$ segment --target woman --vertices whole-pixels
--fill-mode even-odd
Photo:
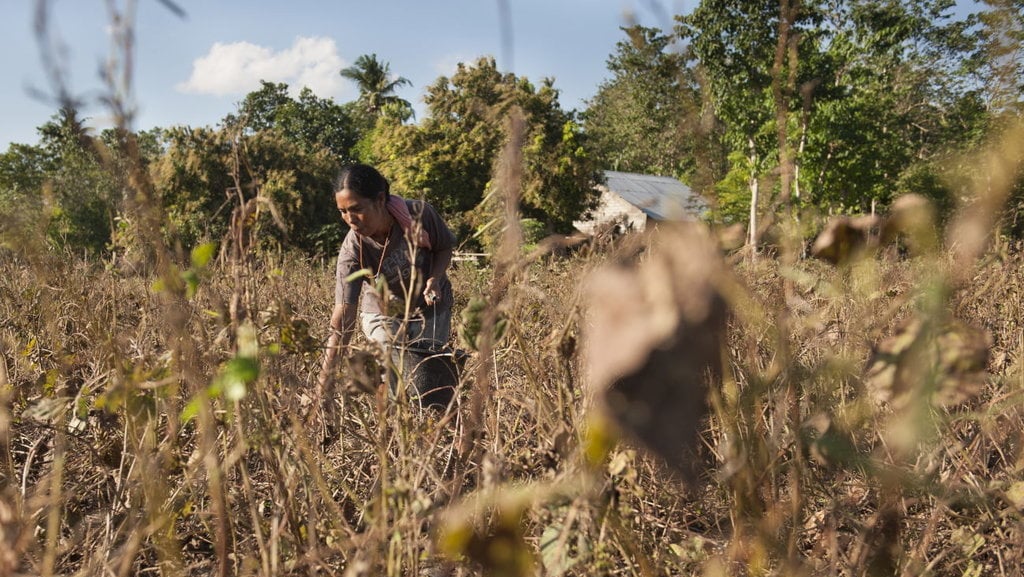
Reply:
[[[355,164],[342,169],[335,187],[335,200],[342,217],[350,228],[339,252],[336,275],[335,303],[330,322],[331,330],[319,379],[321,400],[333,404],[332,393],[338,352],[346,349],[353,335],[358,319],[368,340],[390,353],[397,366],[407,365],[406,355],[413,356],[437,351],[447,344],[450,332],[453,295],[447,274],[455,241],[454,236],[435,209],[426,202],[403,199],[390,193],[388,181],[372,166]],[[448,384],[448,392],[434,394],[429,402],[445,405],[452,395]],[[420,397],[425,397],[432,385],[421,380],[415,384]]]

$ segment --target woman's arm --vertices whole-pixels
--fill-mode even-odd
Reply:
[[[444,276],[451,263],[453,252],[451,248],[439,250],[434,252],[429,276],[426,280],[423,293],[425,300],[428,305],[433,305],[440,296],[437,292],[438,279]]]
[[[355,329],[357,317],[357,306],[342,302],[335,304],[330,321],[330,334],[328,338],[323,362],[318,381],[319,385],[318,394],[323,395],[327,389],[332,388],[338,352],[347,346]]]

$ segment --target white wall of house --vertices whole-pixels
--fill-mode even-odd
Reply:
[[[574,228],[586,234],[592,234],[604,225],[614,221],[625,221],[626,226],[637,232],[645,230],[648,216],[642,211],[625,200],[620,196],[611,192],[604,186],[599,186],[600,194],[598,206],[593,212],[590,220],[574,222]]]

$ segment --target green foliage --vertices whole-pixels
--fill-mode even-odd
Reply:
[[[358,140],[361,127],[350,106],[336,104],[332,99],[320,99],[307,87],[303,88],[296,99],[289,96],[287,84],[261,81],[262,88],[248,94],[240,104],[237,113],[229,115],[223,121],[224,126],[250,134],[275,129],[287,140],[297,144],[307,152],[315,152],[321,149],[326,149],[336,156],[341,163],[353,161],[351,150]]]
[[[764,132],[763,127],[774,119],[774,102],[771,97],[772,71],[776,46],[779,14],[779,3],[772,0],[759,0],[748,2],[733,2],[729,0],[703,0],[691,14],[677,17],[679,24],[677,32],[683,41],[687,42],[699,64],[716,114],[726,124],[726,134],[733,150],[745,150],[751,146],[750,139]],[[754,144],[758,151],[770,149],[770,137]],[[759,152],[760,157],[767,152]]]
[[[41,147],[18,144],[14,144],[7,151],[0,155],[0,245],[12,245],[16,239],[27,237],[32,231],[38,230],[45,221],[43,210],[44,205],[43,186],[51,166],[51,158]]]
[[[229,165],[232,143],[226,132],[205,128],[172,128],[165,133],[166,152],[151,168],[151,175],[164,205],[169,226],[185,246],[192,246],[205,240],[218,240],[226,236],[230,215],[229,203],[231,199],[229,192],[234,185]]]
[[[6,237],[33,237],[44,230],[47,241],[37,238],[28,242],[46,242],[75,251],[84,251],[97,255],[105,252],[111,240],[114,221],[121,199],[121,175],[110,171],[108,164],[115,152],[90,135],[73,109],[64,108],[39,129],[41,140],[38,146],[14,145],[0,157],[0,214],[5,222],[0,231]]]
[[[117,175],[109,173],[102,164],[102,145],[89,136],[72,111],[65,109],[59,121],[49,123],[40,129],[42,146],[51,157],[53,170],[49,172],[44,190],[44,203],[48,191],[52,196],[50,211],[49,236],[61,245],[76,249],[83,248],[95,254],[102,252],[110,242],[113,219],[119,199]]]
[[[288,95],[288,86],[284,83],[273,83],[261,79],[261,88],[246,95],[239,105],[236,114],[229,114],[223,121],[224,125],[230,127],[240,127],[245,130],[253,132],[269,129],[278,124],[278,114],[283,112],[293,101]]]
[[[532,250],[548,234],[542,222],[535,219],[527,218],[520,220],[520,226],[522,230],[524,250]]]
[[[285,85],[265,83],[261,90],[250,94],[242,103],[238,115],[228,116],[222,130],[177,128],[166,131],[167,151],[152,168],[153,179],[163,199],[171,228],[186,247],[205,240],[220,240],[228,233],[234,208],[257,198],[256,220],[258,241],[263,247],[288,246],[314,254],[329,254],[335,250],[342,235],[332,197],[333,180],[339,161],[344,161],[353,141],[351,123],[340,107],[303,91],[298,101],[287,98]]]
[[[822,63],[820,83],[831,88],[817,95],[808,124],[806,149],[801,159],[804,178],[802,184],[812,202],[866,212],[873,202],[887,203],[894,197],[892,184],[905,170],[920,171],[912,166],[919,161],[927,163],[975,139],[981,116],[974,92],[964,89],[968,79],[959,71],[975,49],[963,22],[950,20],[947,1],[920,1],[909,3],[846,2],[839,11],[830,12],[827,40],[817,45]]]
[[[358,103],[364,114],[374,121],[386,112],[404,122],[413,116],[412,104],[394,94],[398,88],[411,85],[409,80],[400,76],[394,77],[390,71],[390,65],[377,59],[376,54],[363,54],[358,57],[352,66],[342,69],[340,75],[356,83],[360,94]]]
[[[784,78],[794,78],[799,75],[794,62],[777,58],[780,31],[781,5],[773,0],[757,0],[746,2],[733,2],[729,0],[703,0],[690,15],[677,17],[677,33],[690,47],[705,81],[705,89],[715,113],[725,126],[724,137],[732,158],[739,152],[744,153],[749,174],[750,202],[756,206],[761,205],[761,177],[778,165],[787,144],[779,133],[779,116],[793,108],[795,95],[781,84]],[[802,36],[796,33],[805,24],[789,13],[785,17],[799,46]],[[751,211],[747,228],[757,231],[759,211]]]
[[[750,169],[742,153],[735,153],[730,157],[731,168],[724,178],[715,184],[714,191],[717,202],[715,209],[715,220],[726,224],[743,223],[748,220],[750,210],[751,194],[749,186],[750,176]]]
[[[745,171],[771,195],[779,193],[781,178],[775,177],[775,167],[788,158],[778,175],[792,174],[790,199],[819,210],[866,212],[876,205],[886,205],[904,189],[926,187],[925,194],[948,206],[954,197],[949,185],[921,180],[954,152],[979,144],[989,122],[980,86],[983,73],[995,74],[979,64],[982,47],[974,18],[954,19],[950,0],[850,0],[791,3],[789,15],[779,12],[786,7],[770,0],[740,3],[723,0],[703,0],[691,14],[678,17],[677,32],[693,53],[716,115],[724,124],[731,151],[729,176],[715,187],[724,197],[719,199],[720,213],[727,221],[738,217],[739,173]],[[780,33],[787,31],[786,46],[780,46]],[[739,171],[736,162],[743,162],[748,167]]]
[[[0,193],[3,207],[7,207],[18,202],[36,202],[35,208],[41,208],[39,195],[33,194],[42,188],[46,173],[50,168],[50,159],[41,147],[21,144],[12,144],[8,150],[0,155]]]
[[[901,173],[893,188],[893,199],[908,194],[918,194],[929,200],[934,207],[941,221],[945,221],[953,212],[958,205],[956,191],[950,186],[951,178],[942,167],[940,162],[935,164],[920,162],[914,163]]]
[[[982,120],[974,124],[983,128],[974,130],[973,141],[981,141],[986,136],[996,135],[1009,126],[1024,113],[1024,37],[1024,4],[1019,0],[981,0],[986,8],[978,13],[978,37],[980,48],[974,64],[983,89],[978,94],[977,112]],[[1002,220],[1003,232],[1016,239],[1024,238],[1024,173],[1018,169],[1016,184],[1011,191],[1007,211]]]
[[[595,166],[586,149],[585,137],[572,114],[562,111],[557,99],[559,94],[550,81],[545,81],[535,95],[529,95],[522,105],[527,119],[527,143],[524,149],[525,174],[521,210],[524,215],[537,220],[556,232],[568,232],[572,230],[572,222],[594,206],[597,196],[593,186],[596,181]]]
[[[981,0],[986,9],[979,12],[977,16],[981,27],[978,31],[981,51],[975,63],[986,88],[987,106],[998,113],[1010,112],[1020,114],[1024,109],[1024,3],[1020,0]]]
[[[673,37],[654,29],[637,25],[623,30],[629,38],[617,43],[615,52],[608,60],[608,69],[614,77],[602,83],[583,115],[588,148],[602,167],[614,170],[672,176],[693,182],[695,177],[702,184],[716,180],[722,175],[716,172],[725,163],[721,139],[721,125],[712,118],[705,118],[697,71],[681,47],[675,44]]]
[[[558,92],[550,81],[544,81],[538,89],[526,79],[498,71],[493,58],[482,58],[472,65],[460,64],[452,78],[441,77],[427,89],[425,100],[430,115],[415,126],[404,125],[394,119],[381,121],[359,147],[362,160],[378,165],[391,180],[394,190],[423,196],[445,214],[460,238],[468,238],[473,231],[488,224],[485,212],[476,209],[485,200],[497,156],[508,137],[507,116],[514,106],[520,108],[525,116],[524,179],[521,208],[527,216],[538,219],[553,230],[568,231],[572,221],[590,207],[595,195],[591,187],[594,169],[586,153],[582,134],[571,113],[563,111],[558,101]]]
[[[242,143],[246,161],[239,178],[246,198],[250,194],[257,194],[271,202],[278,212],[277,221],[271,226],[271,214],[264,214],[264,239],[276,245],[285,245],[311,252],[324,245],[323,236],[337,230],[338,218],[333,196],[333,182],[337,169],[338,161],[330,151],[323,149],[310,152],[283,137],[275,131],[265,131]],[[332,252],[340,241],[340,234],[330,246]]]

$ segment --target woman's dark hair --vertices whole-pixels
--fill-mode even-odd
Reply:
[[[363,198],[375,200],[389,196],[389,183],[376,169],[371,166],[363,164],[351,164],[342,168],[337,178],[334,190],[336,192],[346,189]]]

